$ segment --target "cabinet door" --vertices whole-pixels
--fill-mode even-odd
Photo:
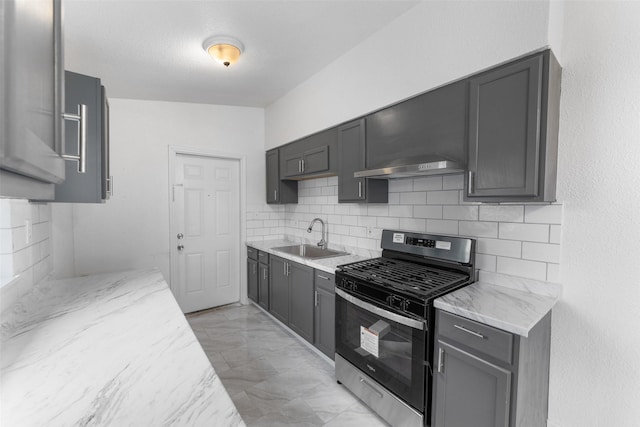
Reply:
[[[470,79],[468,166],[467,195],[471,197],[491,196],[514,197],[534,197],[538,195],[538,182],[540,151],[540,122],[543,67],[543,56],[541,54],[531,58],[501,67]]]
[[[304,152],[302,160],[302,172],[305,174],[311,174],[329,170],[329,146],[324,146],[318,147]]]
[[[266,310],[269,310],[269,268],[268,264],[258,263],[258,304]]]
[[[338,199],[340,202],[345,201],[362,201],[366,199],[365,178],[354,178],[354,172],[365,170],[365,120],[362,119],[342,126],[338,129],[338,160],[339,164],[338,179]]]
[[[269,267],[270,278],[269,295],[269,310],[272,315],[285,324],[289,323],[289,288],[288,263],[282,258],[271,256]]]
[[[28,197],[29,185],[43,187],[36,192],[53,196],[53,186],[44,188],[42,183],[58,183],[64,181],[64,162],[60,154],[63,124],[61,119],[64,84],[62,44],[61,2],[56,0],[38,2],[20,1],[0,1],[0,15],[4,34],[9,36],[2,38],[2,76],[0,80],[0,91],[2,95],[0,106],[0,169],[4,169],[1,195]],[[20,177],[34,178],[43,182],[25,180],[27,187],[20,186]],[[15,177],[5,179],[11,172]],[[12,183],[18,184],[16,188],[11,188]],[[24,192],[19,194],[14,191]]]
[[[66,177],[63,183],[56,185],[55,196],[55,202],[92,203],[101,203],[103,198],[103,128],[102,88],[100,79],[93,77],[66,71],[65,76],[65,111],[74,111],[80,103],[87,106],[86,115],[86,172],[79,174],[76,162],[66,162]],[[67,121],[66,125],[64,153],[74,153],[78,151],[77,137],[79,130],[79,122]]]
[[[302,160],[303,158],[302,153],[291,156],[285,157],[283,165],[284,165],[284,177],[291,177],[303,174],[302,165]]]
[[[332,359],[335,357],[335,288],[334,275],[322,272],[316,272],[315,277],[315,322],[314,345],[326,355]]]
[[[278,149],[267,151],[266,156],[266,199],[268,204],[276,204],[297,203],[297,181],[280,181],[280,154]]]
[[[248,293],[248,297],[255,302],[259,302],[258,289],[258,262],[251,259],[247,259],[247,277]]]
[[[483,427],[509,427],[511,374],[512,373],[483,359],[438,340],[435,353],[434,362],[435,366],[433,392],[433,426],[438,427],[462,427],[466,426]]]
[[[288,262],[289,266],[290,292],[289,321],[289,327],[309,342],[313,343],[314,321],[314,286],[313,269],[296,263]]]
[[[461,162],[465,161],[468,83],[466,79],[422,94],[367,116],[367,145],[366,164],[367,168],[385,167],[399,160],[406,160],[404,164],[415,163],[426,157],[435,156]]]

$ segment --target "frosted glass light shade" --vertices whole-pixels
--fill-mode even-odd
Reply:
[[[204,50],[215,60],[226,67],[237,62],[243,50],[243,46],[241,42],[235,39],[228,37],[216,36],[208,39],[203,43]]]

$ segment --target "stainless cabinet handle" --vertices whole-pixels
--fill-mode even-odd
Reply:
[[[78,162],[78,173],[86,173],[86,159],[87,123],[87,106],[84,104],[78,104],[78,114],[65,113],[61,114],[64,120],[68,120],[77,121],[79,127],[77,141],[78,149],[78,155],[65,154],[63,149],[62,159],[76,161]]]
[[[113,190],[113,177],[111,174],[107,180],[107,192],[109,195],[109,197],[112,197],[114,193]]]
[[[291,264],[287,263],[287,276],[291,275],[290,274],[290,265]]]
[[[255,264],[253,264],[253,274],[257,274],[257,265]]]
[[[364,379],[365,378],[360,377],[360,383],[366,385],[377,394],[379,398],[383,398],[383,397],[382,393],[377,390],[374,386]]]
[[[318,277],[325,280],[331,280],[330,278],[320,274],[317,274],[317,278]]]
[[[301,161],[301,172],[304,172],[305,168],[305,162],[303,158]]]
[[[286,277],[287,275],[287,265],[285,261],[283,264],[283,273]]]
[[[438,373],[442,373],[444,369],[444,364],[443,366],[444,358],[444,352],[443,348],[439,348],[438,357],[438,362],[437,371]]]
[[[458,325],[454,324],[454,328],[458,329],[475,336],[482,339],[485,339],[485,336],[479,333],[466,328],[463,326]]]
[[[302,172],[302,162],[300,159],[298,162],[298,171],[299,173]]]
[[[266,272],[267,274],[267,270],[265,269],[263,269],[263,279],[265,280],[267,279]]]
[[[314,306],[317,307],[318,305],[318,294],[317,289],[314,294]]]
[[[362,198],[362,181],[359,181],[358,184],[358,197]]]
[[[472,194],[473,192],[473,186],[474,182],[473,181],[474,173],[471,171],[469,171],[468,174],[468,189],[467,194]]]
[[[274,201],[277,201],[277,190],[274,190]]]

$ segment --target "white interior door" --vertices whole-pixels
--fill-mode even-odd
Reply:
[[[238,160],[192,155],[176,154],[173,204],[176,236],[172,239],[174,243],[173,254],[176,258],[177,273],[175,277],[178,283],[172,283],[172,288],[183,312],[187,313],[239,301],[240,293],[240,270],[239,266],[240,238],[240,166]]]

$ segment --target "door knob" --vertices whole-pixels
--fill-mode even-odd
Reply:
[[[182,251],[184,249],[184,245],[178,245],[177,247],[178,251]]]
[[[183,233],[178,233],[177,236],[178,239],[182,239],[184,237]]]

